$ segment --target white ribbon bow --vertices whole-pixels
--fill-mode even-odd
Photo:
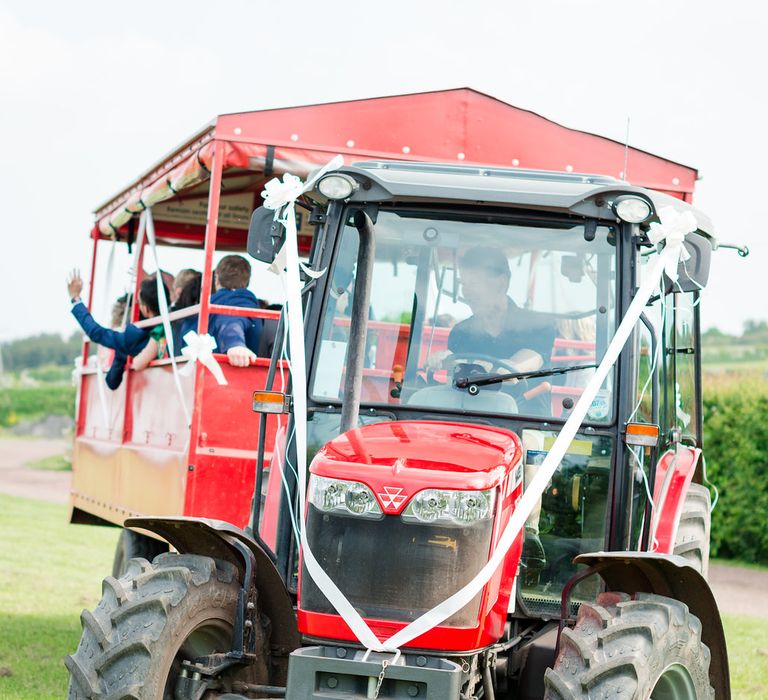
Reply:
[[[660,209],[658,213],[660,223],[651,223],[648,235],[650,241],[657,246],[664,242],[664,247],[671,250],[665,269],[665,275],[675,283],[678,278],[678,269],[680,262],[685,262],[690,258],[690,254],[683,244],[687,234],[693,232],[698,228],[696,220],[692,212],[688,211],[681,212],[671,206],[667,206]]]
[[[181,350],[181,354],[190,361],[187,364],[179,373],[185,376],[189,376],[193,371],[195,362],[199,361],[212,373],[219,385],[226,385],[228,383],[219,364],[213,356],[213,351],[216,347],[216,340],[209,334],[198,335],[196,331],[191,330],[182,337],[186,344]]]
[[[287,172],[282,181],[278,178],[274,178],[265,184],[264,190],[262,196],[265,200],[264,205],[266,208],[277,211],[281,209],[287,204],[292,203],[308,189],[300,178]]]

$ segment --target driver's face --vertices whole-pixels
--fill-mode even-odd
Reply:
[[[460,270],[460,277],[462,296],[475,315],[488,315],[498,313],[506,308],[506,294],[509,281],[505,275],[499,275],[477,267],[465,267]]]

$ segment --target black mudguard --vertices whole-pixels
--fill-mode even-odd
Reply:
[[[274,656],[286,657],[301,644],[292,598],[270,556],[244,531],[227,522],[217,520],[187,517],[136,517],[127,519],[124,523],[126,527],[145,530],[159,535],[180,553],[201,555],[225,560],[235,565],[242,573],[244,569],[243,555],[230,543],[234,539],[241,541],[252,551],[256,560],[255,583],[258,593],[261,610],[271,621],[271,645]]]
[[[678,600],[686,604],[690,611],[702,622],[702,640],[711,651],[710,680],[718,700],[730,700],[730,681],[725,637],[717,604],[707,581],[683,558],[678,556],[645,552],[598,552],[579,555],[574,561],[594,568],[605,582],[608,590],[633,594],[639,592],[653,593]]]

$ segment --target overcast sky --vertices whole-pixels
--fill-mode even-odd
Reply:
[[[385,2],[200,2],[196,0],[112,2],[21,2],[0,0],[0,123],[1,129],[0,341],[49,330],[69,333],[77,327],[70,317],[63,278],[71,265],[87,266],[91,210],[217,114],[222,113],[467,86],[572,127],[624,141],[627,117],[631,118],[630,144],[700,169],[695,203],[713,219],[720,241],[749,245],[752,254],[745,260],[724,249],[714,255],[711,281],[702,304],[704,324],[739,333],[745,319],[768,319],[762,279],[766,277],[765,193],[768,50],[768,11],[761,3],[694,1],[547,0],[463,3],[389,0]]]

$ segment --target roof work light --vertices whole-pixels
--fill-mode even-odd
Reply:
[[[624,195],[616,198],[613,203],[613,210],[617,217],[626,222],[635,224],[644,222],[651,216],[652,212],[651,206],[647,200],[643,198],[631,195]]]
[[[357,181],[346,175],[336,173],[332,173],[320,179],[317,185],[318,191],[329,200],[338,200],[345,199],[351,195],[358,187]]]

